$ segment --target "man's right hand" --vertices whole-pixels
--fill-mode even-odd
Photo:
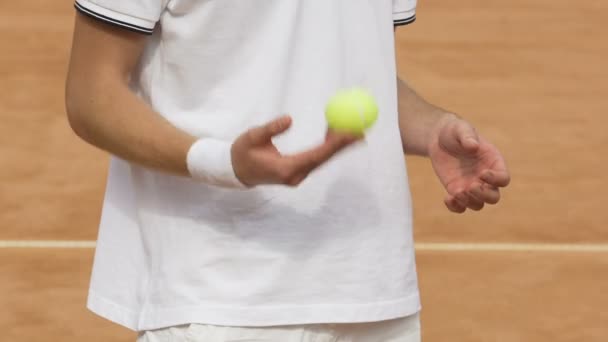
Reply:
[[[330,159],[334,155],[362,138],[356,136],[327,132],[324,142],[318,146],[307,151],[292,155],[282,155],[272,142],[272,138],[288,130],[292,122],[290,116],[283,116],[264,125],[250,129],[238,137],[233,144],[231,151],[233,168],[238,179],[247,186],[251,187],[264,184],[280,184],[294,187],[300,184],[314,170]]]
[[[189,151],[199,138],[179,129],[154,110],[131,90],[129,81],[131,73],[138,64],[147,40],[147,36],[103,23],[82,14],[77,14],[66,89],[66,108],[70,124],[76,134],[89,143],[125,160],[150,168],[186,177],[192,176],[187,163]],[[283,184],[293,186],[300,184],[309,173],[357,139],[353,137],[328,133],[324,142],[316,148],[291,156],[282,156],[272,143],[271,138],[286,131],[291,126],[291,119],[285,116],[260,127],[255,127],[242,134],[231,146],[231,161],[235,173],[240,182],[250,187],[262,184]]]

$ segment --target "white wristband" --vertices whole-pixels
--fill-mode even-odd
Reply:
[[[198,181],[211,185],[229,188],[246,189],[247,187],[239,181],[235,174],[232,164],[231,151],[231,144],[221,140],[210,138],[202,138],[197,141],[191,146],[187,155],[187,166],[192,178]]]

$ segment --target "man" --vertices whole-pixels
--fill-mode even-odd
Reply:
[[[411,224],[411,206],[403,152],[428,156],[448,193],[445,204],[452,211],[479,210],[487,203],[496,204],[510,177],[499,152],[462,119],[424,101],[402,81],[396,82],[393,27],[415,21],[415,0],[78,0],[74,38],[66,92],[67,111],[71,126],[82,139],[112,154],[111,164],[87,307],[101,316],[139,332],[140,341],[420,341],[419,302]],[[376,96],[380,112],[378,121],[363,139],[328,131],[323,113],[325,103],[338,90],[353,87],[363,87]]]

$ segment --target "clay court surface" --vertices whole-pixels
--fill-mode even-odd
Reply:
[[[398,32],[400,74],[429,99],[470,119],[488,139],[500,147],[507,159],[514,179],[499,205],[478,213],[450,214],[442,205],[443,192],[426,160],[414,158],[408,160],[415,205],[415,230],[423,305],[423,337],[425,342],[462,341],[518,342],[523,341],[608,341],[608,212],[606,208],[608,153],[608,43],[608,2],[600,0],[469,0],[453,1],[419,0],[418,21]],[[0,1],[0,206],[0,341],[134,341],[135,334],[99,318],[86,310],[85,302],[94,248],[17,248],[15,241],[95,241],[106,175],[107,156],[78,140],[68,127],[63,108],[63,88],[74,13],[71,0]]]

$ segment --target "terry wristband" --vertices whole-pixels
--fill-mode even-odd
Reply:
[[[234,172],[231,157],[231,144],[221,140],[210,138],[202,138],[195,142],[190,148],[187,155],[187,166],[192,178],[203,183],[220,187],[242,189],[248,188],[239,181]]]

